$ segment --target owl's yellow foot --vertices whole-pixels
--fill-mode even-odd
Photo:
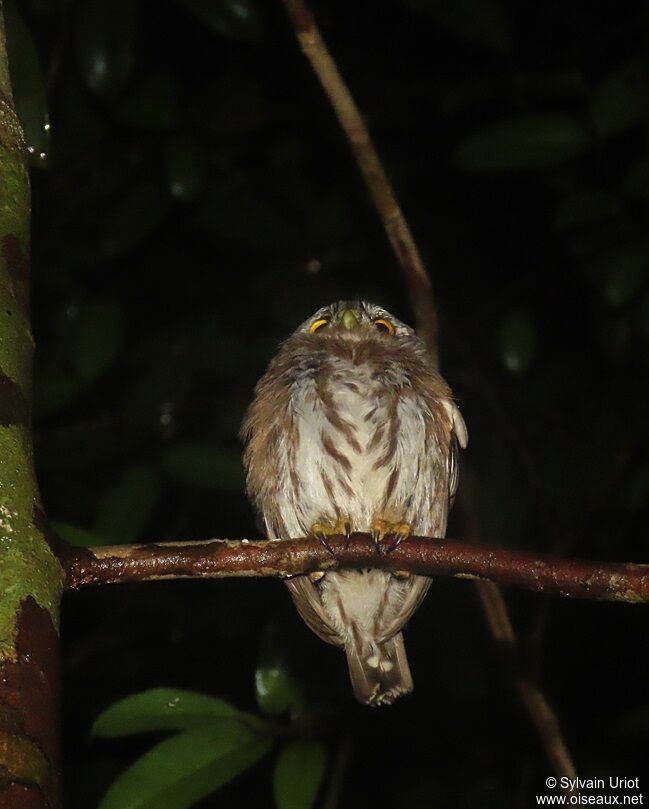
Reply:
[[[343,536],[348,544],[351,533],[351,520],[347,517],[342,517],[335,522],[323,520],[317,522],[312,525],[311,530],[312,534],[317,537],[326,549],[333,555],[333,552],[329,543],[329,538],[335,536]]]
[[[379,554],[384,553],[390,553],[395,550],[402,541],[410,535],[411,531],[411,526],[407,523],[389,522],[382,519],[374,519],[372,526],[372,535],[376,549]]]

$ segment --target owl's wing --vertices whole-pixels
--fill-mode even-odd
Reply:
[[[452,433],[449,447],[448,470],[448,486],[449,500],[448,507],[449,511],[453,506],[459,482],[459,450],[460,446],[455,433]]]
[[[465,449],[468,443],[468,432],[463,417],[454,402],[446,400],[445,407],[452,423],[448,460],[448,473],[449,511],[453,504],[458,487],[459,477],[459,470],[458,457],[460,448]]]
[[[460,448],[464,449],[468,442],[468,432],[460,411],[452,401],[446,400],[444,405],[451,422],[451,432],[448,457],[448,510],[452,507],[458,485],[459,475],[458,457]],[[425,596],[431,583],[431,579],[423,576],[412,576],[408,581],[409,587],[396,616],[391,622],[380,628],[380,633],[377,641],[383,642],[395,636],[403,627],[418,608]]]
[[[340,647],[344,647],[344,641],[332,626],[323,609],[321,600],[316,586],[306,575],[299,575],[285,581],[298,611],[309,628],[325,642]]]

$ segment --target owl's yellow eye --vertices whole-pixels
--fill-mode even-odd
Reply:
[[[309,334],[313,334],[321,328],[325,326],[329,323],[328,319],[323,318],[315,321],[309,328]]]
[[[381,331],[385,333],[390,335],[394,335],[395,331],[395,327],[389,320],[380,318],[374,321],[374,325]]]

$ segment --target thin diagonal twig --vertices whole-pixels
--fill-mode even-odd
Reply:
[[[328,785],[321,805],[321,809],[338,809],[345,777],[352,756],[354,743],[352,735],[344,735],[340,741],[335,756],[331,769]]]
[[[573,782],[576,777],[576,770],[569,750],[564,740],[558,719],[544,693],[523,664],[518,642],[501,589],[491,581],[476,581],[475,585],[491,636],[499,652],[503,664],[511,675],[515,688],[538,735],[549,762],[558,778],[567,777]],[[480,525],[470,486],[463,488],[460,501],[462,512],[465,538],[470,542],[480,541]]]
[[[436,362],[438,351],[438,322],[431,281],[411,232],[360,112],[323,39],[308,5],[301,0],[283,0],[299,43],[316,74],[327,96],[351,147],[375,206],[405,277],[414,309],[419,332]]]
[[[428,346],[436,364],[438,364],[438,316],[430,278],[359,110],[322,37],[306,0],[283,0],[299,43],[316,74],[347,137],[374,203],[404,274],[417,322],[418,332]],[[555,717],[538,687],[531,688],[530,680],[515,679],[517,689],[558,775],[574,773],[572,762]],[[478,583],[478,590],[492,636],[496,644],[508,643],[510,650],[518,656],[518,650],[504,599],[497,585]]]
[[[537,732],[552,769],[559,778],[566,777],[572,781],[578,776],[570,753],[563,737],[557,716],[540,687],[520,666],[520,652],[517,640],[501,590],[496,584],[488,581],[478,581],[475,585],[484,610],[490,632],[500,651],[505,664],[509,670],[514,672],[514,685]]]

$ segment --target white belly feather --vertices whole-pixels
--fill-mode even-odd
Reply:
[[[440,447],[426,448],[426,418],[433,418],[424,400],[413,394],[398,397],[396,407],[397,426],[395,451],[386,463],[386,449],[391,419],[395,417],[394,398],[385,395],[385,381],[372,379],[371,368],[340,361],[334,369],[335,382],[330,389],[337,416],[349,426],[352,439],[332,426],[326,407],[318,393],[316,380],[303,381],[291,402],[299,440],[293,456],[295,470],[300,481],[301,495],[297,500],[287,489],[280,495],[282,519],[290,536],[305,536],[315,522],[348,517],[354,531],[371,531],[373,521],[386,508],[385,495],[392,473],[398,468],[398,477],[388,505],[399,521],[410,522],[414,533],[441,535],[445,531],[446,501],[434,508],[434,477],[440,466],[434,463]],[[377,615],[395,616],[411,590],[412,581],[397,581],[391,574],[378,570],[327,573],[320,590],[323,607],[338,632],[344,637],[352,625],[369,634],[375,633]],[[348,460],[344,467],[326,450],[324,436],[334,442],[336,451]],[[377,441],[376,431],[382,431]]]

